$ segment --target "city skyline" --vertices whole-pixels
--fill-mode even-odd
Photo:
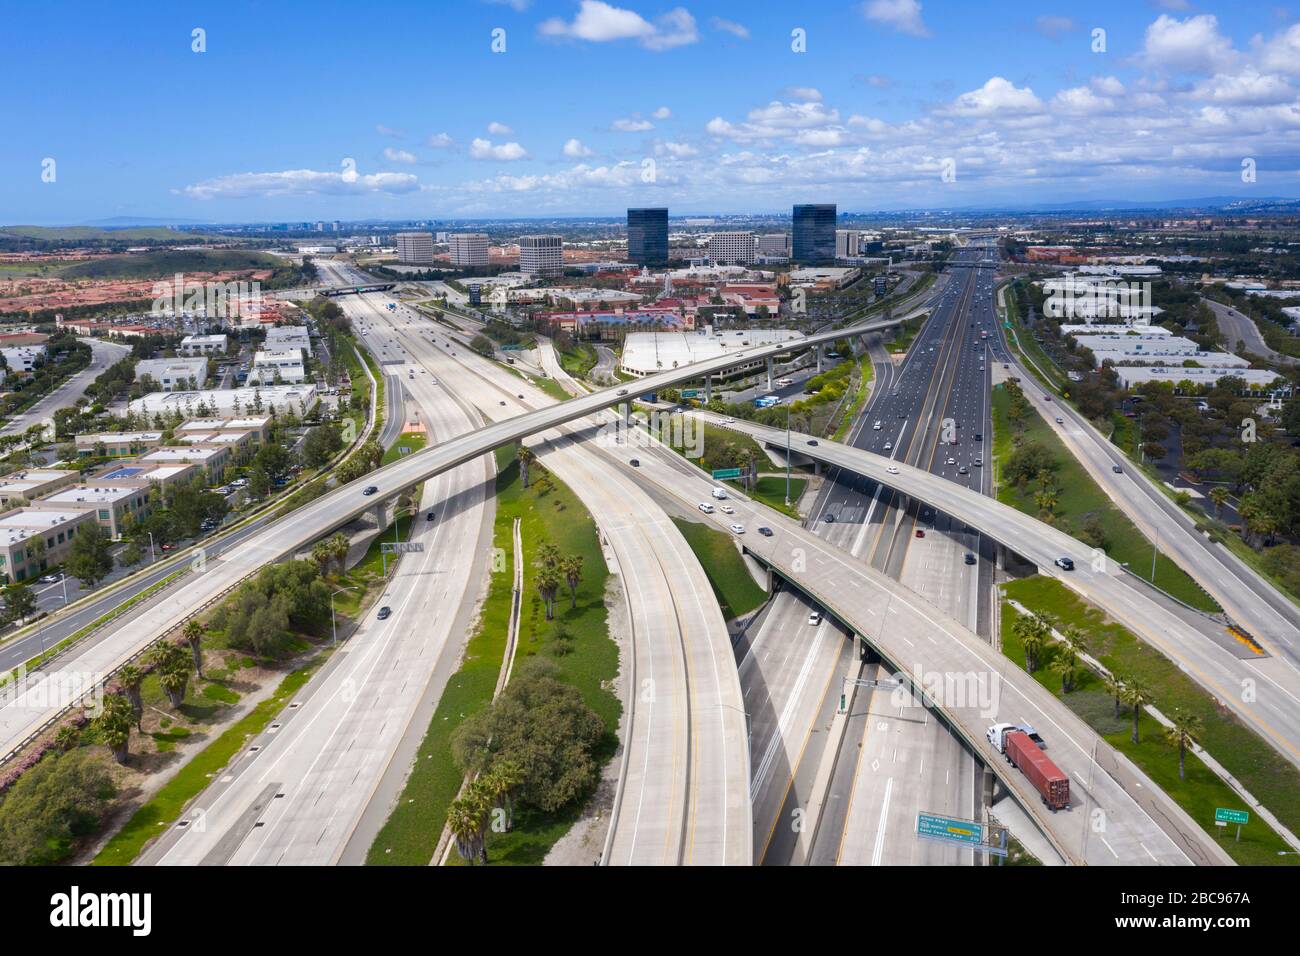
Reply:
[[[40,50],[14,49],[15,105],[0,202],[10,223],[65,224],[123,217],[248,222],[322,218],[443,219],[621,215],[627,207],[670,206],[678,213],[777,213],[795,203],[835,202],[843,212],[1229,196],[1300,196],[1297,82],[1300,27],[1282,7],[1264,21],[1232,6],[1098,4],[1083,18],[1002,5],[972,11],[952,3],[871,0],[791,13],[777,3],[702,7],[515,0],[452,4],[436,11],[399,3],[393,12],[422,44],[395,42],[384,24],[346,17],[351,8],[323,6],[321,18],[237,5],[216,12],[110,13],[88,4],[67,4],[64,31]],[[106,87],[122,105],[114,111],[86,110],[86,90]],[[13,14],[15,32],[38,28],[46,12],[28,8]]]

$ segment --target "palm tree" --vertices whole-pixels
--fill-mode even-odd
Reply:
[[[1085,637],[1077,627],[1070,625],[1060,630],[1060,640],[1068,649],[1071,654],[1078,656],[1088,651]]]
[[[143,708],[141,693],[141,687],[145,674],[141,669],[131,664],[126,664],[118,670],[117,680],[128,700],[135,717],[135,722],[138,729],[142,720]]]
[[[337,572],[340,576],[345,572],[347,559],[351,544],[349,538],[341,532],[337,532],[325,541],[329,547],[332,557],[338,568]]]
[[[557,567],[561,559],[560,553],[557,547],[549,542],[545,542],[539,546],[534,562],[535,569],[552,569]]]
[[[61,752],[67,752],[75,748],[78,744],[80,737],[78,728],[70,724],[64,724],[56,734],[54,742],[55,747]]]
[[[449,807],[447,824],[454,838],[457,851],[461,857],[472,864],[476,862],[488,863],[485,838],[490,807],[482,798],[482,792],[471,785],[462,797],[456,799]]]
[[[94,719],[95,728],[101,739],[109,747],[117,763],[125,763],[129,753],[129,742],[131,727],[134,722],[131,704],[122,695],[112,694],[104,698],[100,715]]]
[[[583,556],[579,554],[565,556],[560,562],[559,568],[565,579],[571,594],[571,609],[576,609],[576,590],[582,579]]]
[[[1223,507],[1231,496],[1227,489],[1221,486],[1216,486],[1210,490],[1209,496],[1214,506],[1215,512],[1215,517],[1221,519]]]
[[[1012,630],[1013,634],[1021,643],[1024,649],[1026,670],[1031,673],[1037,670],[1037,661],[1039,652],[1043,645],[1043,637],[1037,619],[1028,615],[1018,615],[1013,623]]]
[[[1131,707],[1133,721],[1131,739],[1134,744],[1140,743],[1139,724],[1142,707],[1152,702],[1152,696],[1149,688],[1136,678],[1130,678],[1124,682],[1123,700]]]
[[[1105,672],[1100,676],[1104,689],[1113,701],[1113,715],[1118,718],[1121,704],[1123,699],[1125,683],[1123,678],[1111,672]]]
[[[1177,746],[1179,751],[1179,774],[1180,780],[1185,780],[1185,756],[1188,745],[1196,743],[1198,738],[1203,732],[1203,722],[1199,716],[1175,708],[1169,719],[1173,726],[1166,729],[1166,738]]]
[[[184,699],[192,665],[192,660],[177,643],[165,640],[158,644],[152,655],[152,661],[159,678],[160,685],[168,697],[173,708],[180,707]]]
[[[505,828],[508,832],[512,827],[515,795],[524,781],[524,774],[522,768],[512,760],[505,759],[496,761],[487,774],[480,778],[494,805],[504,809],[506,813]]]
[[[334,553],[327,539],[322,539],[313,546],[311,552],[311,559],[317,566],[322,575],[328,574],[329,566],[334,562]]]
[[[526,446],[521,443],[518,448],[516,456],[519,466],[521,482],[524,489],[529,488],[529,466],[535,458],[535,454]]]
[[[182,634],[185,640],[189,645],[191,652],[195,671],[198,677],[202,680],[202,658],[201,641],[205,631],[205,626],[196,619],[190,619],[184,626]]]
[[[560,586],[560,576],[554,567],[543,567],[536,575],[536,586],[544,602],[545,608],[545,619],[549,621],[554,619],[554,609],[555,599]]]
[[[1050,664],[1050,669],[1061,676],[1062,686],[1062,693],[1068,693],[1073,690],[1080,668],[1076,654],[1067,648],[1057,655]]]

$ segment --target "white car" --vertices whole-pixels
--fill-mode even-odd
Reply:
[[[735,419],[732,417],[728,417],[724,419],[724,424],[735,424]]]
[[[887,466],[887,473],[895,475],[899,474],[899,469],[894,465],[892,464]]]
[[[882,421],[878,420],[873,423],[873,430],[881,430],[882,426]]]
[[[744,525],[738,523],[734,523],[730,525],[730,530],[734,533],[738,535],[745,533],[745,529]]]
[[[956,464],[956,460],[952,457],[948,457],[946,460],[946,465],[951,465]]]
[[[884,446],[883,450],[888,451],[892,450],[892,441],[887,441]]]
[[[710,503],[702,502],[697,506],[702,513],[711,514],[714,512],[714,508]]]
[[[725,500],[728,496],[724,488],[716,487],[711,490],[712,497],[719,500]]]
[[[734,508],[729,505],[724,504],[719,507],[720,511],[725,514],[731,515],[735,513]]]
[[[808,620],[808,626],[817,626],[821,623],[822,613],[818,610],[814,610],[809,613]]]

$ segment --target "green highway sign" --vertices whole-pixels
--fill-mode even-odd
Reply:
[[[1246,811],[1224,808],[1216,808],[1215,813],[1215,823],[1236,824],[1240,825],[1248,823],[1249,818],[1249,813]]]
[[[983,826],[976,822],[940,816],[918,811],[917,822],[917,833],[919,837],[970,846],[982,846],[984,842]]]
[[[740,468],[729,468],[727,469],[717,469],[712,471],[712,478],[719,480],[727,480],[740,478],[742,473]]]
[[[691,389],[683,389],[680,393],[681,397],[686,398],[694,398],[698,396],[701,390],[693,388]]]

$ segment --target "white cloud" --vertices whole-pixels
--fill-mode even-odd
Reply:
[[[871,74],[863,78],[867,85],[880,89],[890,88],[893,84],[893,81],[891,77],[883,74]]]
[[[667,155],[676,158],[685,158],[697,155],[698,150],[689,144],[671,141],[664,141],[656,144],[655,151],[657,155]]]
[[[652,115],[654,119],[662,120],[670,118],[672,113],[669,107],[665,106],[662,106],[653,111]]]
[[[405,131],[401,129],[390,127],[381,123],[375,125],[375,130],[379,135],[396,138],[400,138],[405,135]]]
[[[1117,78],[1113,76],[1095,76],[1090,81],[1091,87],[1099,94],[1112,97],[1123,95],[1125,91],[1123,83]]]
[[[512,128],[499,122],[494,121],[489,123],[487,129],[489,134],[498,136],[509,135],[513,132]]]
[[[729,33],[742,39],[748,39],[750,36],[750,30],[741,23],[714,16],[710,21],[712,26],[717,30]]]
[[[637,132],[646,131],[654,128],[653,124],[648,121],[643,119],[625,118],[621,118],[614,121],[610,126],[614,130],[624,132]]]
[[[186,186],[180,191],[191,198],[200,199],[266,197],[299,194],[357,195],[377,193],[403,194],[419,189],[418,178],[411,173],[382,173],[363,175],[351,171],[346,173],[298,169],[274,172],[240,173],[217,177]]]
[[[1261,74],[1253,68],[1247,67],[1241,73],[1234,75],[1218,74],[1196,86],[1190,94],[1194,99],[1209,101],[1216,104],[1245,104],[1258,105],[1284,102],[1296,99],[1296,92],[1284,78],[1273,74]]]
[[[898,32],[920,37],[930,36],[930,32],[923,21],[921,2],[917,0],[867,0],[862,5],[862,13],[867,19],[884,24]]]
[[[1030,88],[1018,88],[1004,78],[996,76],[991,78],[979,89],[965,93],[958,97],[951,107],[953,112],[963,116],[987,116],[998,113],[1029,113],[1041,109],[1042,104]]]
[[[417,163],[417,157],[412,153],[406,150],[388,147],[383,150],[384,157],[390,161],[411,164]]]
[[[440,132],[435,134],[431,134],[426,140],[426,145],[432,148],[449,148],[454,144],[454,140],[445,132]]]
[[[672,9],[657,19],[653,24],[634,11],[613,6],[600,0],[582,0],[577,14],[571,22],[559,18],[550,18],[539,25],[539,32],[545,37],[574,39],[597,43],[633,39],[648,49],[660,51],[697,42],[699,37],[694,17],[682,7]]]
[[[1062,112],[1077,115],[1086,115],[1100,112],[1111,109],[1114,105],[1113,101],[1106,97],[1100,96],[1089,86],[1082,86],[1059,91],[1053,99],[1052,104],[1054,108]]]
[[[592,155],[592,150],[587,147],[576,138],[571,138],[565,142],[562,152],[567,157],[578,158]]]
[[[470,157],[477,159],[491,159],[507,161],[519,160],[525,158],[527,154],[523,147],[517,142],[511,142],[495,145],[487,139],[476,138],[471,142]]]
[[[1266,71],[1286,73],[1292,75],[1300,74],[1300,24],[1295,24],[1265,43],[1259,36],[1255,38],[1260,67]]]
[[[1231,40],[1218,32],[1218,22],[1215,16],[1207,14],[1198,15],[1182,20],[1163,14],[1146,29],[1142,59],[1155,69],[1172,72],[1210,73],[1224,70],[1231,66],[1237,58]]]

